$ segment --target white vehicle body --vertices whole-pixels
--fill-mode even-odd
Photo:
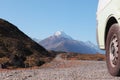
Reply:
[[[105,47],[107,35],[111,26],[112,25],[116,23],[118,23],[120,26],[120,0],[99,0],[97,12],[96,15],[97,13],[97,36],[98,44],[100,48],[101,49],[105,49]]]

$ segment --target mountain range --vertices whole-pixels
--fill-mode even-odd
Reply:
[[[100,53],[104,53],[104,51],[100,50],[96,45],[89,41],[85,42],[76,40],[74,39],[70,36],[65,33],[66,32],[60,31],[58,31],[54,33],[55,34],[45,39],[40,41],[39,44],[41,45],[48,50],[60,51],[67,52],[83,53],[90,54]]]

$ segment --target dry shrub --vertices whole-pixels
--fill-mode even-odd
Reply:
[[[98,54],[100,53],[94,54],[87,54],[73,53],[65,53],[61,55],[63,56],[62,57],[63,59],[72,60],[93,60],[102,61],[106,60],[105,57],[105,55],[103,54]]]
[[[9,62],[9,58],[5,57],[1,58],[0,59],[0,64],[1,64]]]
[[[27,67],[40,66],[46,62],[44,61],[43,61],[34,57],[27,57],[26,61],[24,62],[26,66]]]

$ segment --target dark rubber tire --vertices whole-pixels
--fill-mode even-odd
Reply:
[[[117,24],[113,24],[110,29],[107,36],[106,43],[106,48],[105,46],[106,50],[106,61],[109,73],[113,76],[120,76],[120,26]]]

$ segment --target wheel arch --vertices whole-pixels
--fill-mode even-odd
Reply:
[[[112,17],[109,18],[106,25],[105,32],[105,39],[104,37],[105,40],[104,41],[106,45],[106,41],[108,33],[110,28],[113,24],[118,23],[117,19],[116,18],[112,16]]]

